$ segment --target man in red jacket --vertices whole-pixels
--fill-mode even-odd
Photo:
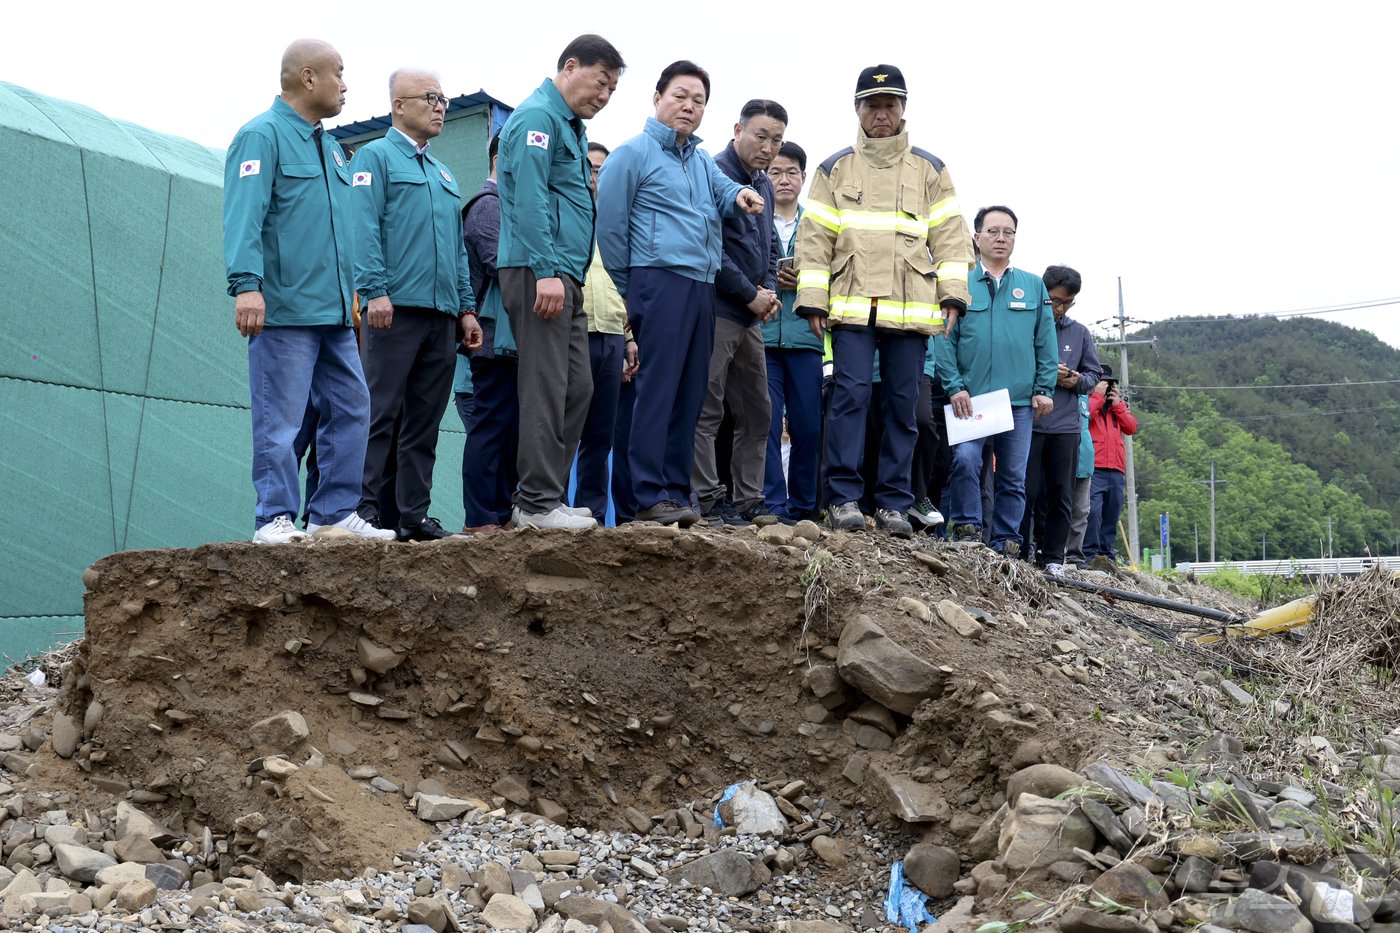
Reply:
[[[1094,471],[1091,483],[1091,507],[1084,543],[1084,555],[1090,559],[1100,554],[1116,562],[1115,545],[1118,522],[1124,499],[1126,465],[1123,436],[1136,434],[1138,424],[1121,395],[1111,366],[1104,363],[1102,376],[1089,399],[1089,428],[1094,447]]]

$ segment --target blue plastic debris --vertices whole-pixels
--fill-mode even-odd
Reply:
[[[719,805],[733,798],[739,787],[742,786],[740,782],[729,786],[725,791],[720,800],[716,805],[714,810],[713,823],[715,827],[723,829],[725,824],[720,815],[719,810]]]
[[[902,861],[896,861],[891,865],[889,891],[884,903],[887,922],[902,924],[912,933],[917,933],[919,924],[927,922],[936,922],[936,917],[926,909],[926,896],[911,885],[905,885]]]

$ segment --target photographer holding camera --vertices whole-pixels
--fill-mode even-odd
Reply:
[[[1089,520],[1084,542],[1084,555],[1091,560],[1100,555],[1110,562],[1116,562],[1115,543],[1118,522],[1124,500],[1126,463],[1123,436],[1135,434],[1139,425],[1121,396],[1117,380],[1110,365],[1103,364],[1102,374],[1089,399],[1089,426],[1094,448],[1094,469],[1091,485],[1091,502]]]

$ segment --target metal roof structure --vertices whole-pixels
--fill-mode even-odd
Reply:
[[[492,132],[497,131],[513,108],[480,89],[473,93],[453,97],[445,119],[449,121],[478,113],[488,108],[492,110]],[[367,138],[375,138],[384,134],[391,126],[391,114],[384,114],[330,128],[329,132],[343,143],[354,143]]]

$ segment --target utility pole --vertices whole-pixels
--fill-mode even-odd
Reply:
[[[1267,532],[1264,532],[1261,538],[1261,560],[1267,561],[1267,551],[1266,547],[1267,537]]]
[[[1215,476],[1215,462],[1211,461],[1210,480],[1197,481],[1198,484],[1209,485],[1210,489],[1210,539],[1209,549],[1211,563],[1216,562],[1216,495],[1215,488],[1217,484],[1225,484],[1229,482],[1225,480],[1217,480]]]
[[[1327,528],[1327,555],[1328,559],[1332,559],[1334,555],[1333,550],[1332,521],[1330,517],[1325,520]]]
[[[1124,438],[1125,452],[1125,495],[1128,513],[1128,535],[1133,565],[1137,564],[1141,556],[1138,521],[1138,502],[1135,479],[1133,447],[1134,437],[1127,434]],[[1100,343],[1103,348],[1116,347],[1120,348],[1119,388],[1125,402],[1129,400],[1130,392],[1127,347],[1131,345],[1155,345],[1155,338],[1144,340],[1126,340],[1127,319],[1125,315],[1121,280],[1119,276],[1118,281],[1118,320],[1119,340]]]
[[[1199,522],[1193,523],[1195,542],[1195,562],[1200,563],[1200,552],[1199,547],[1200,543],[1199,538]]]

